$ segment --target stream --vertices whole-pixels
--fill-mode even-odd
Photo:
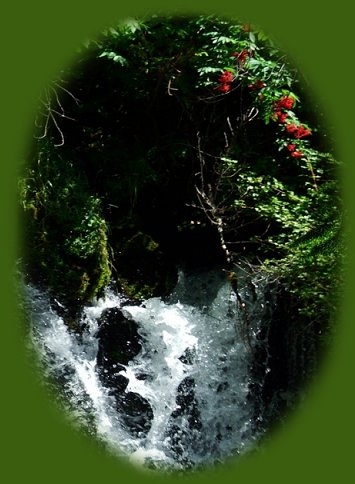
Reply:
[[[151,298],[138,305],[133,305],[112,288],[107,288],[105,297],[82,309],[80,320],[80,333],[71,331],[65,323],[60,310],[65,310],[59,301],[51,302],[46,292],[32,285],[26,287],[25,308],[30,317],[30,342],[35,349],[44,379],[52,382],[73,421],[86,428],[112,451],[138,465],[148,468],[167,470],[198,469],[217,464],[255,448],[262,434],[258,421],[262,420],[256,389],[263,382],[252,373],[254,352],[261,345],[267,345],[267,339],[261,329],[266,320],[272,316],[272,299],[266,297],[263,284],[241,276],[237,291],[233,290],[230,280],[221,268],[190,273],[180,271],[177,285],[168,299]],[[132,340],[127,340],[128,356],[118,356],[115,362],[108,351],[102,334],[106,334],[109,344],[114,346],[112,327],[119,328],[121,323],[132,332]],[[265,360],[265,373],[269,369]]]

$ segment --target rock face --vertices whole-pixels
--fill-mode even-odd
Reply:
[[[138,231],[138,232],[122,241],[119,237],[120,243],[116,246],[117,280],[122,290],[131,300],[138,301],[152,297],[164,297],[168,295],[176,284],[177,276],[176,267],[164,253],[160,248],[159,244],[148,234]]]
[[[283,419],[298,406],[304,389],[314,374],[319,364],[319,349],[316,344],[318,338],[316,332],[317,328],[301,315],[297,315],[297,303],[285,289],[278,287],[271,318],[264,321],[259,334],[260,344],[255,348],[252,369],[254,384],[250,386],[250,391],[255,407],[255,424],[258,429],[268,429]]]
[[[144,435],[149,431],[153,414],[151,407],[148,401],[136,393],[125,391],[128,384],[128,379],[120,373],[134,356],[135,356],[141,351],[141,337],[138,332],[138,325],[134,321],[127,319],[119,308],[109,308],[102,312],[99,322],[99,329],[97,335],[99,343],[97,358],[97,362],[100,380],[109,389],[109,393],[115,397],[117,409],[122,416],[124,422],[128,430],[134,435]]]

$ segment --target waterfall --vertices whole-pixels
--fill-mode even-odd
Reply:
[[[84,308],[80,317],[80,332],[71,331],[51,303],[46,293],[31,285],[27,286],[25,308],[30,320],[30,339],[37,352],[44,377],[55,383],[58,394],[67,402],[69,414],[107,445],[112,451],[125,456],[133,462],[147,467],[176,470],[209,466],[246,452],[256,446],[260,436],[260,430],[256,424],[258,408],[253,388],[262,383],[255,380],[252,370],[255,348],[266,343],[261,337],[262,326],[271,313],[272,301],[266,297],[263,285],[240,277],[243,282],[235,291],[223,270],[208,270],[193,274],[181,272],[175,289],[168,299],[151,298],[138,305],[132,305],[112,289],[107,289],[105,297]],[[110,326],[102,316],[111,311],[112,315],[118,314],[128,332],[137,327],[135,337],[140,338],[133,352],[132,341],[126,340],[131,352],[128,358],[117,349],[117,362],[112,362],[102,339],[103,328],[111,331]]]

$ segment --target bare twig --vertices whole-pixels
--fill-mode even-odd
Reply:
[[[231,260],[231,255],[228,249],[224,234],[224,228],[225,224],[223,218],[225,208],[216,203],[216,197],[218,190],[218,181],[214,188],[209,184],[206,186],[204,174],[205,168],[205,161],[201,149],[201,139],[199,133],[197,133],[197,145],[200,168],[199,176],[200,178],[200,187],[195,185],[196,194],[199,202],[199,208],[203,210],[204,214],[211,224],[216,226],[219,235],[221,247],[224,251],[228,264]]]
[[[58,93],[58,89],[64,92],[78,105],[80,101],[67,89],[62,85],[63,81],[52,81],[52,84],[45,88],[43,96],[40,102],[44,108],[44,112],[39,113],[44,119],[42,134],[35,137],[38,139],[42,139],[47,138],[50,124],[51,122],[54,126],[56,131],[59,135],[60,139],[59,143],[54,144],[54,146],[59,147],[64,145],[65,140],[63,132],[58,122],[57,118],[62,118],[74,121],[76,120],[66,114]],[[35,122],[36,127],[41,127],[37,119]]]
[[[314,185],[315,190],[318,190],[318,188],[316,176],[311,162],[309,158],[307,156],[306,158],[306,163],[309,170],[310,171],[313,182],[313,187]]]

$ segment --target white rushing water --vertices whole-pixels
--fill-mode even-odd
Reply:
[[[120,295],[108,289],[105,298],[83,309],[80,322],[82,329],[80,336],[69,330],[63,319],[51,307],[46,295],[32,286],[27,288],[27,310],[31,317],[31,340],[38,352],[43,373],[55,381],[60,395],[67,401],[71,412],[82,425],[89,425],[99,439],[107,443],[110,448],[134,462],[155,468],[170,469],[197,468],[223,461],[227,457],[243,453],[254,446],[259,436],[254,424],[256,416],[255,403],[251,389],[253,348],[262,343],[258,337],[262,319],[270,312],[271,303],[264,298],[262,288],[247,286],[238,290],[239,301],[223,271],[208,271],[194,275],[181,273],[175,290],[168,301],[164,302],[158,298],[149,299],[139,306],[127,305]],[[150,407],[153,416],[147,420],[147,432],[132,432],[122,411],[117,406],[114,393],[103,384],[98,367],[99,334],[100,316],[108,308],[119,308],[126,319],[134,321],[138,326],[141,349],[128,363],[118,365],[118,374],[129,381],[121,395],[136,395]],[[248,339],[245,335],[246,310],[248,317]]]

